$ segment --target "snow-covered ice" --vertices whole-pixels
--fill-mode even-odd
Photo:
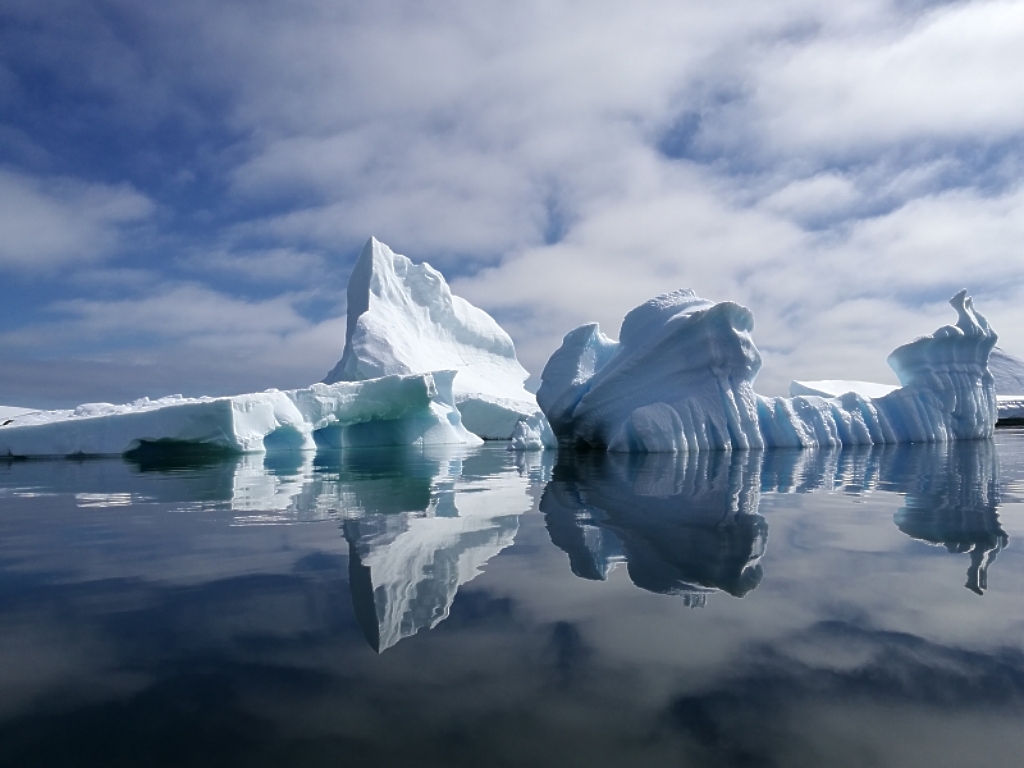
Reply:
[[[34,409],[0,405],[0,423],[18,417],[34,412]]]
[[[810,395],[829,398],[838,397],[849,392],[855,393],[863,397],[870,398],[882,397],[897,389],[898,385],[892,385],[861,381],[831,380],[803,381],[793,380],[790,385],[790,396]]]
[[[989,369],[993,376],[996,393],[1000,396],[1024,398],[1024,361],[1008,353],[997,346],[993,350],[989,360]]]
[[[898,348],[887,358],[902,386],[883,396],[869,397],[851,390],[837,397],[805,396],[770,398],[757,395],[752,386],[762,361],[751,337],[754,317],[748,309],[732,302],[710,302],[685,289],[650,300],[626,314],[618,343],[602,335],[596,323],[572,330],[545,366],[537,399],[560,439],[618,452],[679,452],[714,449],[943,441],[991,436],[996,419],[996,392],[987,361],[998,337],[963,290],[951,299],[958,321]]]
[[[1024,395],[1016,396],[997,396],[998,418],[1000,422],[1015,422],[1024,421]]]
[[[999,422],[1024,419],[1024,361],[995,346],[992,351],[988,363],[989,370],[993,377],[997,403],[997,417]],[[839,397],[848,392],[853,392],[864,397],[875,398],[885,396],[899,387],[892,385],[869,382],[836,380],[804,381],[793,380],[790,385],[790,395],[816,395],[824,397]]]
[[[465,428],[486,439],[511,439],[519,430],[519,423],[528,420],[541,429],[541,444],[554,445],[554,438],[546,429],[534,396],[523,387],[529,374],[517,360],[512,339],[487,313],[452,293],[441,273],[425,263],[415,264],[407,257],[394,253],[388,246],[370,237],[353,271],[347,287],[347,327],[344,351],[338,363],[323,382],[361,381],[387,375],[421,373],[445,369],[458,371],[452,388]]]
[[[371,381],[313,385],[309,388],[221,397],[188,398],[175,396],[153,400],[144,398],[128,405],[86,404],[73,410],[32,412],[14,417],[0,429],[0,456],[120,455],[149,448],[197,448],[240,453],[285,450],[305,450],[363,445],[402,445],[477,444],[481,441],[463,427],[452,396],[453,370],[423,374],[386,376]]]

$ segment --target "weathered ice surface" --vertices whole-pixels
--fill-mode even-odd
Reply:
[[[463,427],[451,393],[452,370],[427,374],[383,377],[372,381],[314,385],[305,389],[267,392],[216,398],[187,398],[176,396],[155,400],[143,399],[127,405],[87,404],[68,411],[37,411],[13,418],[0,429],[0,456],[22,456],[118,455],[150,450],[207,450],[239,453],[375,445],[479,444],[480,440]]]
[[[466,429],[486,439],[511,439],[521,422],[532,418],[535,429],[542,429],[540,445],[531,440],[523,448],[555,444],[533,397],[523,386],[529,374],[518,362],[511,337],[485,312],[452,293],[442,275],[428,264],[415,264],[372,237],[364,248],[350,278],[347,289],[348,313],[345,346],[340,362],[326,376],[324,383],[365,380],[387,375],[419,373],[450,369],[458,372],[452,389]]]
[[[996,420],[996,395],[988,361],[997,336],[963,290],[950,300],[958,315],[957,322],[895,349],[887,359],[903,386],[877,398],[850,391],[838,397],[805,396],[768,398],[755,394],[752,385],[762,361],[751,337],[753,318],[749,310],[732,302],[713,303],[684,290],[660,296],[632,310],[624,319],[618,343],[603,336],[595,323],[571,331],[545,367],[537,397],[557,436],[563,440],[617,452],[683,452],[696,450],[910,442],[931,442],[990,437]]]

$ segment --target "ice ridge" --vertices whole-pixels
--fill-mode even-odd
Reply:
[[[735,302],[710,302],[685,289],[649,300],[626,315],[618,343],[602,335],[597,324],[584,325],[569,333],[545,366],[537,398],[557,436],[564,441],[619,452],[638,453],[913,442],[938,442],[991,436],[996,419],[996,393],[987,361],[998,337],[963,290],[950,300],[958,321],[895,349],[887,359],[903,386],[877,398],[848,391],[838,397],[803,396],[773,398],[756,395],[752,386],[762,361],[752,338],[753,314]]]

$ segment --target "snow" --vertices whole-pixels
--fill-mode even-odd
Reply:
[[[1011,355],[998,347],[994,347],[988,360],[988,368],[993,377],[996,395],[998,421],[1014,419],[1024,419],[1024,361]],[[898,388],[896,386],[869,382],[836,380],[802,381],[793,380],[790,385],[791,396],[806,395],[815,395],[829,398],[838,397],[848,392],[853,392],[866,398],[874,398],[883,397]]]
[[[347,289],[347,327],[344,351],[338,364],[328,374],[323,383],[366,380],[388,375],[422,373],[438,370],[456,370],[453,394],[466,428],[485,439],[511,439],[521,421],[541,417],[535,397],[523,387],[529,373],[519,364],[511,337],[487,313],[452,293],[442,274],[426,263],[416,264],[406,257],[393,252],[388,246],[370,237],[353,270]]]
[[[1024,399],[1024,361],[996,347],[992,352],[989,362],[989,368],[993,376],[997,395],[1004,396],[1016,396]]]
[[[10,406],[0,406],[0,422],[19,417],[34,411],[34,409],[23,408]]]
[[[38,411],[16,416],[0,429],[0,456],[120,455],[146,449],[188,448],[238,453],[377,445],[477,444],[481,441],[463,427],[450,390],[454,371],[439,371],[429,374],[383,377],[372,381],[323,385],[288,391],[271,391],[227,397],[186,398],[179,395],[153,400],[146,398],[124,405],[95,403],[64,411]]]
[[[1024,396],[997,396],[998,417],[1000,421],[1009,420],[1024,420]]]
[[[871,382],[835,380],[803,381],[793,380],[790,385],[790,396],[809,395],[829,398],[838,397],[848,392],[852,392],[866,398],[873,398],[882,397],[896,390],[898,386]]]
[[[837,397],[803,395],[789,398],[759,397],[751,387],[762,363],[752,339],[753,313],[734,302],[710,302],[685,289],[649,300],[625,316],[618,343],[603,336],[595,323],[570,332],[544,369],[537,397],[559,439],[618,452],[641,453],[825,445],[947,441],[991,436],[996,419],[996,394],[987,363],[997,337],[963,290],[949,301],[959,315],[956,323],[897,348],[887,359],[903,386],[875,398],[850,390]]]
[[[547,420],[539,410],[538,412],[518,422],[511,437],[508,449],[515,451],[537,451],[557,445],[557,440]]]

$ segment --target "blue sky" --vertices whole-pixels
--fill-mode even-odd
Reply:
[[[5,0],[0,9],[0,400],[2,404],[50,406],[171,394],[218,394],[305,385],[321,378],[340,356],[344,337],[344,284],[362,244],[372,234],[398,251],[441,268],[456,291],[496,316],[513,336],[523,364],[536,375],[568,329],[596,319],[613,335],[627,309],[658,293],[688,286],[707,298],[738,301],[755,311],[754,337],[765,358],[758,391],[783,393],[791,378],[859,378],[894,381],[884,362],[892,347],[954,319],[944,301],[966,286],[1011,351],[1024,356],[1024,77],[1024,5],[1005,2],[631,2],[342,2],[319,0],[159,4],[122,1]]]

